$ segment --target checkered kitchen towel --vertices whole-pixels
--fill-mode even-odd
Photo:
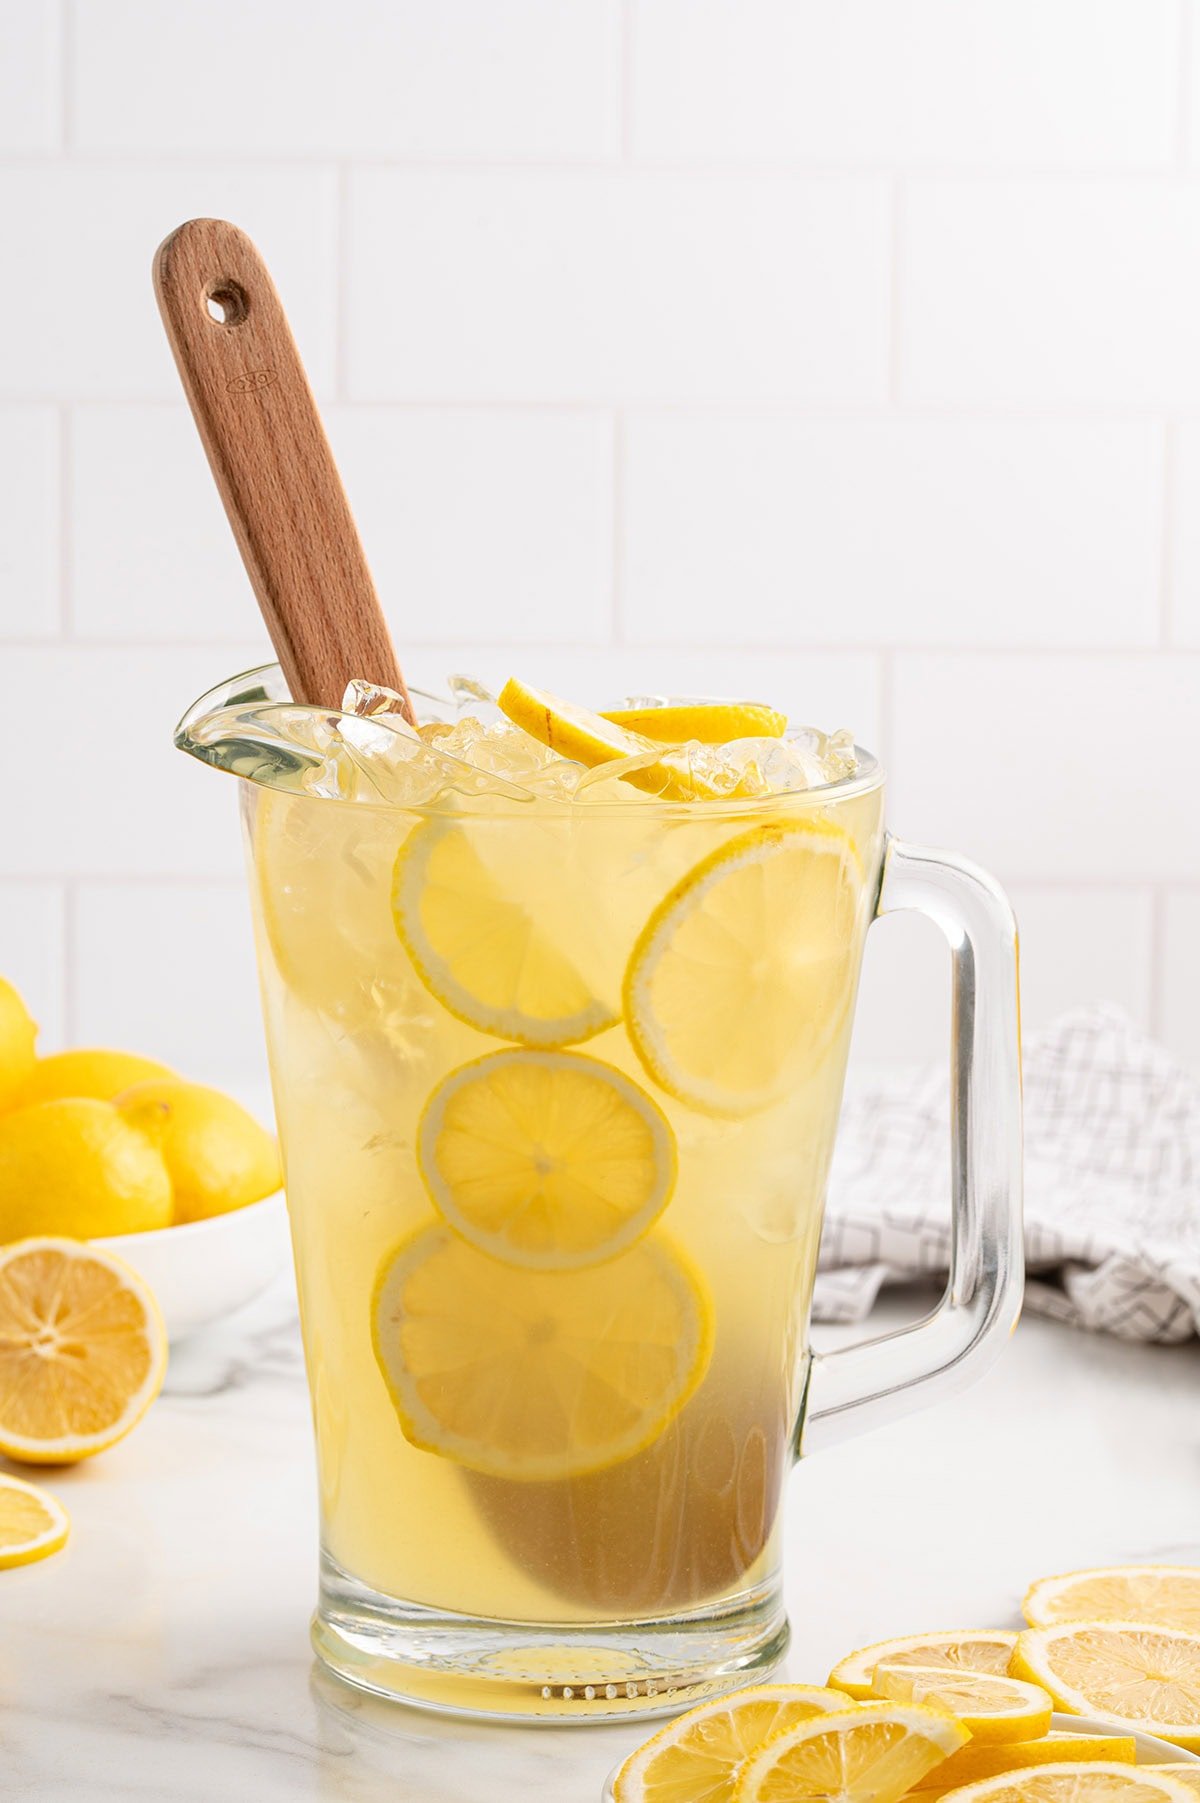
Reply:
[[[1102,1007],[1070,1013],[1025,1047],[1025,1091],[1027,1307],[1075,1325],[1136,1340],[1179,1341],[1200,1333],[1200,1086],[1117,1008]],[[878,1083],[847,1104],[833,1169],[814,1308],[817,1320],[853,1322],[867,1315],[884,1283],[947,1271],[949,1236],[949,1106],[946,1074],[940,1072],[901,1082]]]

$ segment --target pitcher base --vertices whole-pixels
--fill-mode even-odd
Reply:
[[[478,1717],[586,1723],[635,1716],[665,1716],[769,1675],[785,1653],[790,1631],[777,1584],[747,1591],[708,1610],[629,1624],[600,1623],[565,1626],[469,1617],[403,1603],[368,1589],[326,1560],[320,1602],[311,1633],[318,1658],[336,1675],[359,1688],[423,1708]]]

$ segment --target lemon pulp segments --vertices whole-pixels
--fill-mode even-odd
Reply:
[[[1015,1632],[1000,1630],[961,1630],[894,1638],[851,1653],[837,1663],[829,1675],[828,1684],[857,1699],[870,1697],[873,1672],[878,1665],[914,1664],[929,1667],[945,1666],[951,1669],[1001,1674],[1007,1673],[1018,1638]]]
[[[47,1492],[18,1478],[0,1474],[0,1568],[36,1562],[60,1549],[68,1538],[69,1520],[61,1505]]]
[[[75,1241],[46,1238],[21,1241],[0,1249],[0,1453],[37,1463],[71,1463],[113,1444],[136,1424],[160,1389],[166,1366],[166,1336],[154,1299],[141,1277],[119,1258]]]
[[[1037,1769],[1001,1775],[962,1787],[951,1793],[955,1803],[1191,1803],[1191,1793],[1172,1776],[1159,1776],[1161,1768],[1129,1766],[1123,1763],[1083,1762],[1043,1766]]]
[[[1099,1716],[1195,1750],[1200,1749],[1200,1639],[1181,1630],[1136,1623],[1072,1622],[1020,1634],[1010,1667],[1013,1675],[1043,1686],[1066,1712]]]
[[[394,924],[423,983],[452,1014],[483,1031],[527,1046],[556,1047],[585,1040],[616,1022],[617,1012],[596,996],[559,939],[570,941],[573,925],[568,909],[557,908],[558,933],[551,932],[548,912],[533,912],[533,898],[497,883],[479,853],[470,828],[449,822],[427,821],[414,830],[396,858],[393,882]],[[504,819],[497,824],[512,839],[519,829]]]
[[[1006,1676],[949,1671],[945,1668],[880,1664],[873,1675],[874,1694],[897,1701],[919,1703],[948,1712],[963,1723],[975,1741],[1000,1743],[1033,1740],[1049,1732],[1053,1710],[1052,1698],[1041,1687]]]
[[[406,1242],[382,1265],[372,1311],[374,1350],[405,1434],[413,1444],[484,1473],[522,1481],[546,1481],[603,1469],[631,1457],[658,1437],[700,1383],[711,1355],[712,1309],[698,1276],[664,1235],[653,1234],[602,1267],[550,1272],[501,1265],[444,1228],[434,1227]]]
[[[844,1697],[835,1691],[815,1686],[767,1685],[752,1687],[699,1706],[671,1722],[625,1760],[613,1782],[614,1803],[730,1803],[737,1772],[748,1756],[777,1734],[816,1715],[844,1709]]]
[[[448,1223],[479,1249],[505,1261],[552,1271],[612,1258],[642,1236],[666,1206],[675,1182],[677,1160],[671,1127],[657,1106],[622,1073],[592,1058],[573,1052],[522,1050],[493,1053],[452,1073],[430,1097],[418,1130],[418,1155],[421,1171],[434,1202]]]
[[[1133,1621],[1169,1626],[1200,1634],[1200,1567],[1154,1565],[1150,1566],[1090,1569],[1044,1578],[1032,1586],[1024,1598],[1023,1612],[1031,1626],[1038,1627],[1071,1620]]]
[[[839,1803],[894,1803],[968,1739],[967,1731],[950,1716],[922,1707],[880,1703],[863,1705],[814,1719],[773,1737],[743,1764],[734,1791],[735,1803],[816,1803],[836,1797]]]
[[[841,829],[817,817],[758,826],[724,845],[689,872],[653,913],[634,947],[625,978],[624,999],[628,1035],[647,1070],[668,1093],[708,1114],[741,1115],[768,1106],[794,1081],[815,1070],[844,1024],[853,986],[849,976],[860,923],[862,881],[851,842]]]

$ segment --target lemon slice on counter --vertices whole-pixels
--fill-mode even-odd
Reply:
[[[1193,1796],[1200,1796],[1200,1763],[1177,1764],[1170,1762],[1165,1762],[1152,1767],[1155,1775],[1168,1776],[1183,1784]]]
[[[849,1708],[839,1713],[818,1716],[774,1736],[743,1763],[734,1786],[733,1803],[845,1803],[894,1803],[968,1739],[967,1729],[947,1714],[917,1706],[880,1703]]]
[[[658,743],[681,744],[692,741],[708,744],[724,744],[737,739],[755,737],[782,737],[787,725],[787,717],[762,703],[708,702],[606,710],[599,717],[609,723]]]
[[[69,1518],[57,1500],[47,1492],[18,1478],[0,1474],[0,1568],[34,1563],[61,1549],[69,1535]]]
[[[452,1014],[483,1031],[527,1046],[556,1047],[588,1039],[616,1022],[617,1010],[598,997],[569,951],[574,931],[584,931],[565,891],[547,894],[544,845],[539,884],[517,867],[522,845],[536,858],[534,842],[522,839],[518,823],[498,820],[510,872],[505,884],[498,866],[485,861],[475,841],[500,851],[500,838],[481,821],[466,825],[430,820],[415,829],[396,858],[392,896],[394,924],[422,981]],[[577,949],[587,952],[586,943],[577,935]]]
[[[1024,1598],[1023,1613],[1033,1628],[1073,1620],[1106,1621],[1131,1621],[1169,1626],[1200,1634],[1200,1567],[1161,1565],[1089,1569],[1043,1578],[1031,1587]]]
[[[951,1631],[895,1638],[872,1645],[849,1654],[834,1667],[828,1678],[829,1685],[857,1699],[870,1698],[873,1671],[882,1663],[893,1667],[906,1664],[1003,1675],[1007,1672],[1018,1638],[1016,1632],[984,1629]]]
[[[155,1300],[142,1278],[119,1258],[78,1241],[40,1237],[0,1247],[0,1452],[15,1460],[46,1464],[73,1463],[113,1445],[137,1424],[160,1389],[167,1363],[167,1338]]]
[[[977,1743],[1033,1740],[1050,1732],[1053,1700],[1040,1686],[1006,1676],[950,1671],[946,1668],[883,1664],[876,1667],[871,1684],[875,1695],[895,1701],[917,1703],[945,1711],[963,1723]]]
[[[1181,1630],[1138,1623],[1074,1622],[1024,1631],[1018,1638],[1010,1669],[1013,1675],[1044,1687],[1061,1709],[1069,1713],[1103,1717],[1113,1724],[1169,1740],[1193,1750],[1200,1749],[1200,1639]]]
[[[434,1227],[406,1242],[382,1265],[371,1314],[376,1356],[406,1437],[415,1445],[486,1474],[533,1483],[569,1477],[614,1466],[650,1445],[681,1410],[704,1376],[713,1343],[712,1307],[698,1276],[665,1238],[655,1233],[603,1266],[549,1273],[498,1264],[444,1227]]]
[[[737,1772],[748,1757],[775,1735],[821,1713],[845,1710],[845,1698],[838,1692],[816,1686],[766,1685],[749,1688],[704,1704],[675,1719],[628,1757],[613,1779],[613,1803],[730,1803]]]
[[[844,1025],[852,997],[854,956],[863,899],[861,872],[849,837],[822,818],[761,825],[725,844],[686,874],[651,915],[632,952],[624,983],[625,1016],[631,1041],[645,1067],[661,1088],[709,1115],[743,1115],[767,1106],[817,1067]]]
[[[494,1053],[454,1071],[429,1098],[418,1131],[418,1159],[423,1178],[438,1209],[450,1225],[484,1253],[524,1267],[560,1271],[611,1258],[641,1238],[668,1203],[676,1179],[677,1161],[673,1132],[661,1110],[627,1076],[596,1060],[573,1052],[520,1050]]]
[[[959,1803],[1186,1803],[1191,1803],[1192,1793],[1173,1776],[1161,1776],[1162,1766],[1136,1767],[1121,1763],[1081,1762],[1058,1764],[989,1778],[945,1793]]]
[[[1036,1739],[989,1744],[972,1741],[931,1772],[923,1787],[913,1793],[914,1797],[929,1803],[933,1794],[940,1796],[959,1786],[1011,1772],[1048,1764],[1100,1762],[1133,1764],[1136,1760],[1136,1743],[1132,1736],[1083,1734],[1053,1731]]]

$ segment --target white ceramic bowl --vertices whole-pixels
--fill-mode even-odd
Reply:
[[[100,1239],[97,1243],[121,1257],[145,1278],[157,1297],[172,1343],[217,1323],[261,1294],[288,1265],[290,1253],[284,1193],[278,1193],[241,1209],[204,1220],[148,1232]]]
[[[1169,1763],[1200,1763],[1200,1756],[1184,1750],[1160,1739],[1142,1734],[1133,1734],[1137,1751],[1137,1765],[1151,1765]],[[1102,1720],[1056,1713],[1052,1719],[1053,1728],[1070,1733],[1103,1735],[1126,1734],[1130,1731],[1119,1723],[1107,1723]],[[614,1782],[619,1765],[608,1774],[601,1803],[612,1803]],[[644,1738],[648,1738],[660,1725],[648,1722]],[[847,1697],[847,1707],[852,1707],[851,1699]]]

